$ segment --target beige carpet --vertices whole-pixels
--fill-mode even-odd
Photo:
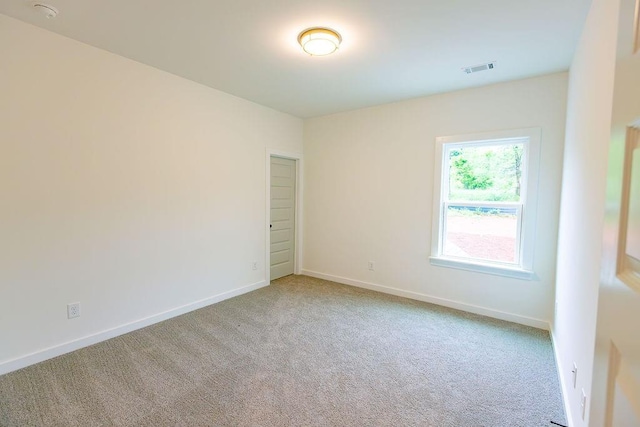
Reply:
[[[0,377],[0,426],[301,426],[514,426],[533,427],[565,422],[551,344],[547,332],[422,303],[301,276],[292,276],[275,281],[271,286]]]

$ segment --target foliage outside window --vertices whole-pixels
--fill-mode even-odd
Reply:
[[[480,270],[499,274],[503,270],[518,270],[530,272],[533,235],[530,230],[536,225],[530,221],[535,218],[535,199],[531,204],[531,187],[528,183],[532,175],[537,174],[537,158],[532,162],[531,158],[538,155],[538,136],[532,145],[532,130],[523,130],[510,133],[498,133],[495,138],[455,137],[437,138],[437,160],[441,161],[440,170],[436,172],[436,195],[439,200],[435,208],[434,239],[432,263],[448,266],[469,267],[474,265],[490,266]],[[531,172],[532,163],[536,171]]]

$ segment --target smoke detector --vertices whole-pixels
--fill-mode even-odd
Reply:
[[[487,70],[491,70],[495,68],[496,64],[496,60],[491,62],[474,66],[466,67],[462,68],[463,71],[467,74],[469,74]]]
[[[58,15],[59,11],[54,7],[48,4],[42,3],[33,3],[33,7],[36,11],[44,16],[48,19],[53,19]]]

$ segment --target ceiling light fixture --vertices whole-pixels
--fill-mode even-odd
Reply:
[[[33,8],[37,11],[42,14],[48,19],[52,19],[56,17],[58,15],[59,11],[54,7],[50,5],[42,3],[33,3]]]
[[[305,30],[298,35],[298,42],[306,53],[313,56],[323,56],[328,55],[334,52],[339,48],[342,38],[336,31],[326,28],[320,27],[316,27]]]

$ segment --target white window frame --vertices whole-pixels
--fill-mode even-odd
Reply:
[[[434,265],[529,280],[534,280],[533,261],[535,240],[541,131],[540,127],[440,137],[436,138],[435,151],[433,220],[432,229],[432,244],[430,262]],[[451,148],[493,145],[523,143],[523,170],[521,186],[521,202],[457,202],[448,200],[449,188],[449,168],[444,167],[450,162],[446,155]],[[515,208],[519,217],[517,235],[520,237],[516,255],[518,263],[507,263],[471,258],[448,256],[443,253],[443,239],[446,234],[446,224],[445,215],[449,206],[466,206],[496,208]]]

